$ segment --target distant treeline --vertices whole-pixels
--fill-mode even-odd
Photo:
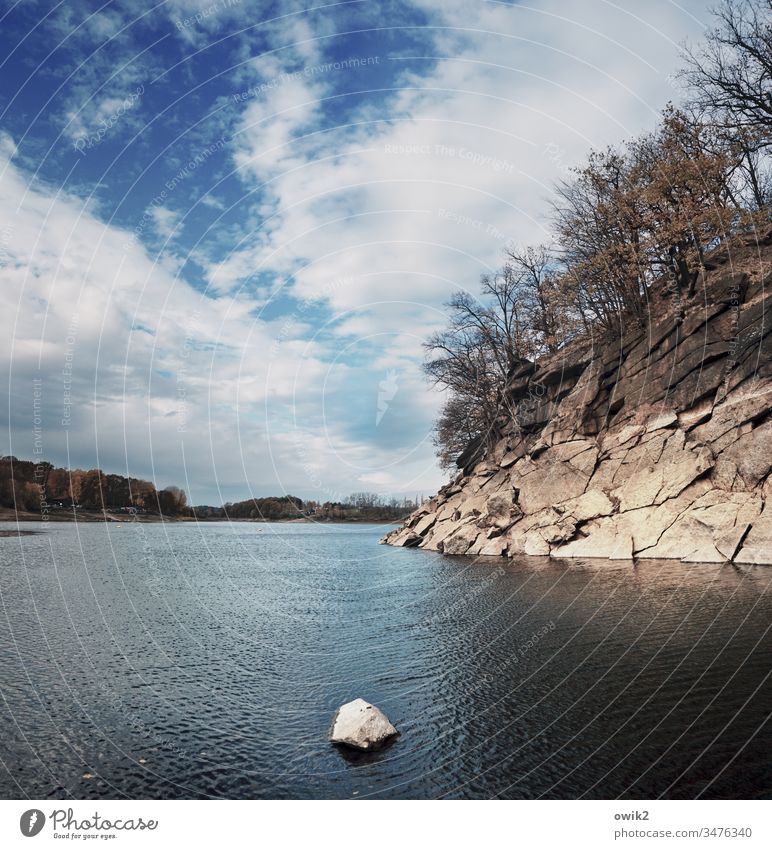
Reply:
[[[353,494],[341,502],[306,501],[291,495],[250,499],[221,506],[188,506],[186,493],[175,485],[158,490],[152,482],[115,474],[107,474],[98,469],[88,470],[58,468],[45,461],[35,462],[6,456],[0,458],[0,507],[41,514],[53,511],[102,511],[195,518],[199,519],[282,520],[312,518],[322,521],[357,521],[400,520],[413,511],[420,499],[392,499],[387,501],[375,493],[362,492]]]
[[[228,502],[221,507],[199,506],[191,508],[191,514],[200,519],[226,519],[281,520],[303,518],[312,518],[319,521],[367,521],[400,520],[410,514],[421,500],[417,496],[415,500],[393,498],[387,501],[376,493],[362,492],[350,495],[343,501],[329,501],[321,503],[313,500],[306,501],[291,495],[278,497],[256,498],[234,503]]]
[[[105,473],[99,469],[87,470],[58,468],[46,461],[33,462],[6,456],[0,459],[0,506],[28,512],[43,512],[57,510],[103,510],[158,514],[166,516],[177,516],[189,514],[185,492],[173,485],[158,491],[151,481]]]

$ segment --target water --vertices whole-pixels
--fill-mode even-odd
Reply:
[[[0,796],[44,798],[240,798],[489,797],[530,798],[769,797],[772,777],[768,753],[770,584],[772,569],[654,562],[641,563],[472,560],[376,545],[384,526],[225,523],[146,525],[52,525],[33,536],[0,538]],[[403,733],[393,746],[376,755],[352,755],[332,747],[325,738],[334,709],[356,696],[378,704]]]

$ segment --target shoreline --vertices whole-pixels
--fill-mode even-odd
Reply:
[[[150,524],[169,523],[190,523],[203,524],[217,522],[261,524],[354,524],[399,525],[405,519],[332,519],[308,517],[285,519],[258,519],[215,517],[210,518],[198,517],[166,517],[155,514],[133,515],[92,511],[83,511],[76,514],[65,511],[54,511],[44,514],[13,510],[9,508],[0,508],[0,522],[11,522],[22,523],[31,522],[60,524],[65,523],[94,523],[121,524],[144,523]]]

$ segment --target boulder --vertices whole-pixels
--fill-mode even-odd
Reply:
[[[436,522],[436,514],[429,514],[420,519],[416,524],[413,529],[416,534],[421,536],[427,532]]]
[[[772,515],[769,508],[765,508],[764,512],[752,525],[734,558],[734,562],[745,564],[769,564],[772,560]]]
[[[501,536],[485,542],[480,549],[479,554],[486,556],[501,556],[506,552],[507,544],[507,540]]]
[[[768,421],[747,433],[739,436],[729,448],[724,452],[724,456],[734,462],[740,475],[748,486],[754,486],[767,476],[772,466],[772,421]]]
[[[646,425],[646,432],[652,432],[664,428],[668,428],[677,425],[678,421],[678,416],[676,412],[672,410],[661,414],[649,420]]]
[[[401,547],[416,547],[421,541],[422,537],[412,529],[408,528],[398,529],[397,533],[392,532],[385,537],[382,541],[394,546]]]
[[[450,535],[443,540],[439,548],[444,554],[457,555],[465,554],[478,537],[482,534],[481,529],[472,522],[461,526]]]
[[[602,518],[588,523],[582,530],[585,535],[552,549],[551,554],[558,557],[600,558],[613,560],[633,558],[633,543],[632,536],[623,529],[619,528],[612,518]]]
[[[399,734],[397,730],[378,708],[362,699],[358,698],[340,707],[334,716],[329,736],[330,741],[335,744],[366,751],[378,750]]]

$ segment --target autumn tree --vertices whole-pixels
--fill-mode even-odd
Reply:
[[[682,313],[682,294],[692,294],[698,273],[703,264],[705,250],[726,235],[731,224],[732,212],[727,191],[726,176],[729,162],[727,154],[705,143],[711,132],[705,125],[692,120],[683,112],[668,106],[657,130],[634,141],[630,146],[630,153],[638,173],[637,183],[642,187],[641,198],[644,246],[648,264],[655,276],[668,271],[673,282],[677,317]]]
[[[563,283],[567,298],[573,292],[574,303],[588,325],[594,324],[619,333],[629,319],[644,320],[647,311],[648,289],[653,281],[665,274],[672,280],[676,319],[682,318],[684,293],[691,294],[707,248],[725,235],[733,216],[726,180],[729,158],[706,142],[711,129],[668,105],[656,130],[634,139],[622,147],[591,152],[586,165],[576,170],[576,179],[559,184],[554,223],[560,241],[565,268]]]
[[[187,503],[187,498],[185,492],[177,486],[169,486],[157,492],[157,496],[158,508],[160,513],[165,516],[176,516],[184,513]]]

